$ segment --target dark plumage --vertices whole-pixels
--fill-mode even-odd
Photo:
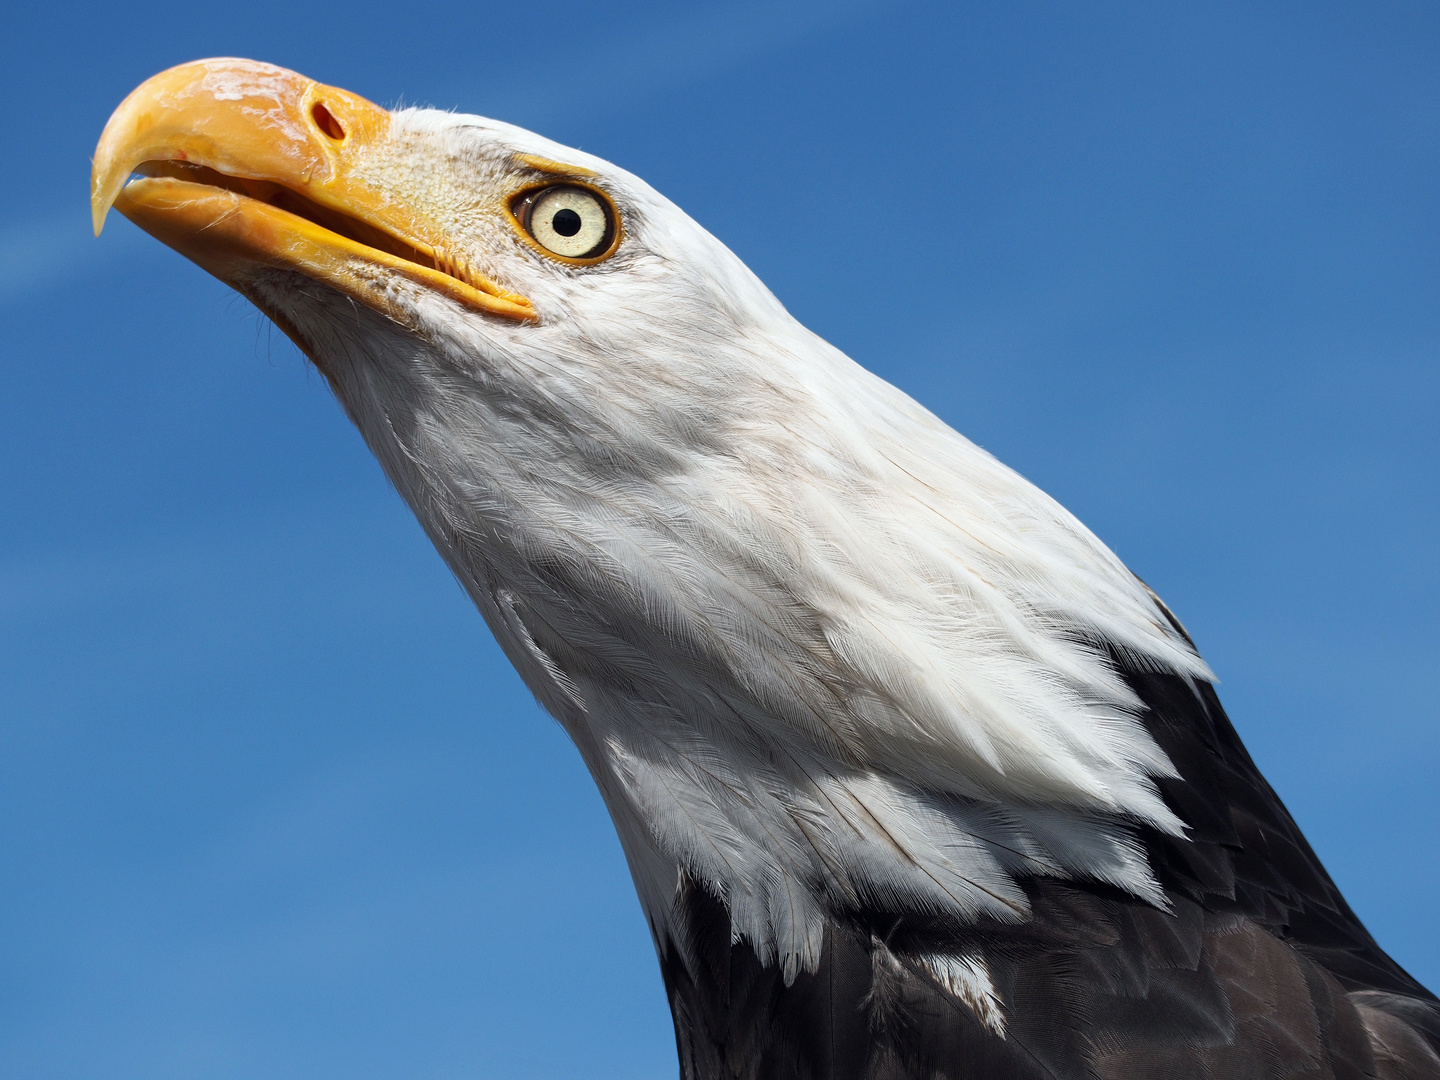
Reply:
[[[1340,894],[1284,806],[1256,768],[1210,685],[1128,667],[1114,657],[1147,707],[1145,723],[1183,776],[1160,784],[1170,806],[1191,826],[1186,840],[1143,829],[1148,855],[1170,903],[1168,914],[1109,887],[1037,877],[1025,883],[1034,918],[1021,924],[964,923],[873,909],[850,911],[828,923],[822,966],[789,986],[743,942],[732,942],[726,908],[691,882],[684,891],[685,918],[663,965],[684,1079],[839,1080],[1011,1080],[1099,1077],[1105,1080],[1362,1080],[1429,1080],[1440,1076],[1440,1002],[1379,948]],[[1007,1012],[1004,1039],[985,1028],[915,957],[936,953],[982,954]],[[679,958],[694,955],[703,978],[693,978]]]

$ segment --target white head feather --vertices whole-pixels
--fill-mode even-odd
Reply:
[[[289,274],[256,284],[266,302],[304,328],[347,410],[536,695],[573,736],[610,806],[656,938],[664,949],[678,882],[687,874],[729,905],[735,933],[791,976],[818,963],[824,912],[864,904],[1015,920],[1028,913],[1016,875],[1046,874],[1099,880],[1164,903],[1132,830],[1140,822],[1173,834],[1182,828],[1154,787],[1174,770],[1137,718],[1138,702],[1094,643],[1101,640],[1154,669],[1207,679],[1209,672],[1145,587],[1062,506],[800,325],[730,251],[642,181],[607,163],[496,121],[413,109],[395,115],[393,143],[408,156],[370,164],[399,197],[423,198],[476,269],[533,300],[541,320],[523,324],[470,312],[403,280],[390,286],[413,320],[404,328]],[[469,192],[513,186],[519,153],[591,168],[620,211],[625,239],[612,259],[592,267],[563,266],[528,249]]]

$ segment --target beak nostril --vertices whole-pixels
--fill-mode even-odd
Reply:
[[[324,134],[334,141],[343,141],[346,136],[345,129],[323,103],[316,102],[312,108],[312,116],[316,124]]]

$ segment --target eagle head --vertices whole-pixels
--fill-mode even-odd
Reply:
[[[1184,831],[1155,786],[1175,769],[1139,720],[1140,705],[1115,663],[1203,680],[1209,673],[1163,605],[1095,537],[1052,499],[796,322],[732,252],[642,180],[607,162],[498,121],[425,109],[385,110],[352,94],[252,60],[216,59],[176,67],[144,83],[116,110],[97,147],[92,191],[97,232],[110,206],[248,297],[312,359],[536,696],[571,734],[606,798],[662,954],[683,937],[673,905],[694,884],[725,906],[734,936],[791,978],[819,963],[826,917],[862,909],[1016,921],[1028,916],[1023,876],[1098,881],[1164,906],[1136,830]],[[853,289],[882,312],[903,315],[905,302],[857,269]]]

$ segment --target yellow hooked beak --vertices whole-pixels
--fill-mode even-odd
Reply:
[[[415,208],[400,203],[365,175],[364,164],[382,150],[390,134],[391,114],[357,95],[317,83],[285,69],[242,59],[211,59],[175,67],[148,80],[129,95],[110,118],[97,146],[92,173],[92,208],[98,236],[110,206],[223,281],[240,289],[257,267],[287,268],[324,282],[392,317],[402,317],[389,286],[397,273],[477,311],[524,321],[536,317],[532,303],[474,272],[448,248],[444,231]],[[147,176],[125,183],[134,171]]]

